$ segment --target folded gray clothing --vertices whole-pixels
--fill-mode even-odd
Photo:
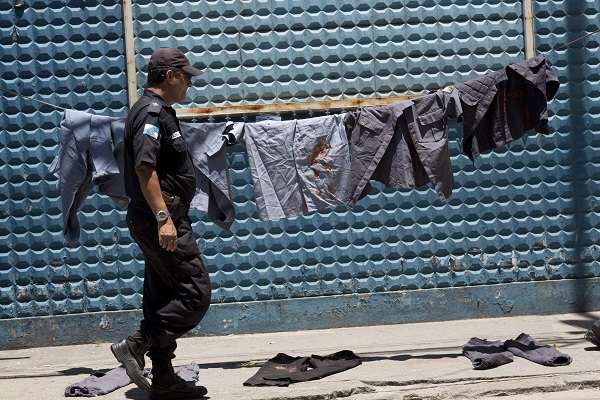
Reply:
[[[478,370],[492,369],[508,363],[513,362],[513,354],[506,349],[503,341],[489,341],[475,337],[473,337],[464,345],[462,350],[464,355],[472,362],[473,369]]]
[[[596,321],[590,330],[586,331],[585,335],[585,339],[590,342],[599,347],[600,347],[600,321]]]
[[[521,357],[544,366],[561,366],[568,365],[572,362],[572,358],[568,355],[557,351],[557,350],[550,346],[539,342],[527,334],[521,333],[516,339],[505,341],[505,348],[516,356]]]
[[[107,394],[126,386],[130,384],[131,380],[127,375],[124,367],[120,366],[104,373],[99,371],[95,372],[81,381],[71,385],[66,388],[64,393],[65,397],[93,397]],[[174,368],[177,375],[188,382],[198,382],[199,366],[194,363],[186,365],[180,366]],[[147,367],[144,371],[144,375],[151,379],[151,370]]]

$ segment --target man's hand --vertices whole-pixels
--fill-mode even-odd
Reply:
[[[173,252],[177,249],[177,232],[175,227],[170,217],[164,222],[159,224],[158,229],[159,243],[161,247],[168,251]]]
[[[149,165],[143,164],[136,169],[140,184],[140,187],[147,202],[155,215],[160,210],[167,210],[167,208],[161,190],[157,174],[153,167]],[[165,222],[158,222],[158,233],[159,245],[166,250],[172,252],[176,251],[177,247],[176,245],[177,233],[176,229],[170,216]]]

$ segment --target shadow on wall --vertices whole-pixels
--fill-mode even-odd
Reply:
[[[584,247],[589,244],[585,228],[588,221],[589,204],[588,202],[589,190],[587,186],[588,175],[586,166],[588,161],[585,149],[586,126],[585,121],[586,109],[585,98],[586,94],[584,69],[579,67],[586,63],[585,55],[586,51],[585,45],[588,40],[584,40],[569,47],[566,51],[567,70],[568,82],[567,86],[569,118],[569,130],[568,135],[570,142],[570,173],[573,197],[574,231],[574,239],[571,245],[574,246],[575,254],[574,276],[578,278],[586,277],[586,269],[584,263]],[[588,3],[581,1],[565,1],[567,40],[569,42],[585,34],[586,25],[582,23],[581,18],[585,16],[585,9]],[[586,296],[586,282],[582,279],[576,279],[572,287],[576,301],[574,305],[576,311],[580,312],[590,310],[591,305]]]

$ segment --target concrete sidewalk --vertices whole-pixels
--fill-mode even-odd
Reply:
[[[489,399],[501,397],[516,400],[545,399],[600,400],[600,350],[583,339],[584,332],[595,320],[600,319],[600,313],[590,313],[583,315],[568,314],[545,316],[533,316],[335,329],[284,333],[188,338],[180,340],[175,365],[196,362],[201,364],[200,383],[208,387],[210,399],[219,400],[268,400],[282,399],[307,400],[330,399],[381,400],[385,399],[434,400],[460,398]],[[22,349],[0,352],[0,400],[40,399],[53,400],[62,398],[65,387],[86,377],[92,370],[116,367],[107,344]],[[328,354],[343,349],[352,350],[365,359],[361,366],[317,381],[295,384],[287,388],[245,387],[241,384],[256,372],[261,362],[281,352],[293,355]],[[468,359],[461,355],[461,347],[472,336],[491,339],[515,338],[522,331],[547,343],[557,345],[561,351],[573,356],[573,363],[565,367],[544,367],[519,358],[512,363],[488,371],[474,371]],[[101,399],[147,399],[146,395],[132,384]]]

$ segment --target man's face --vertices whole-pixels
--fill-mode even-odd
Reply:
[[[167,74],[167,80],[169,84],[169,91],[172,97],[175,102],[180,102],[184,100],[186,96],[187,90],[191,85],[191,81],[192,77],[191,75],[182,70],[169,70]]]

